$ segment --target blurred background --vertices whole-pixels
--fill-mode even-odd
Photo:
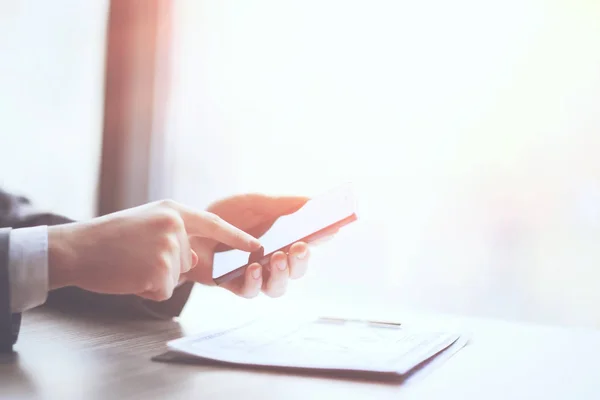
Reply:
[[[248,191],[315,195],[341,182],[354,182],[359,204],[360,222],[342,231],[334,241],[316,250],[309,277],[292,284],[287,303],[384,303],[388,306],[554,324],[600,327],[600,3],[592,0],[428,0],[424,1],[346,0],[178,0],[0,1],[0,185],[29,196],[40,206],[77,218],[86,218],[166,197],[200,208],[223,196]],[[199,288],[202,303],[230,299],[217,289]]]

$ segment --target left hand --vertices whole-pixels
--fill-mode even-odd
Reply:
[[[246,270],[244,275],[224,283],[223,287],[240,296],[250,298],[257,296],[261,290],[270,297],[279,297],[285,293],[289,279],[296,279],[302,277],[306,272],[310,255],[308,243],[299,242],[292,245],[288,254],[280,251],[273,254],[268,265],[264,268],[258,263],[251,264]],[[303,206],[308,199],[304,197],[276,197],[258,194],[247,194],[229,197],[214,203],[206,210],[217,215],[227,222],[258,238],[264,234],[279,217],[295,212]],[[227,248],[210,238],[194,237],[190,239],[191,246],[198,256],[198,262],[195,267],[184,275],[185,279],[208,285],[215,285],[212,277],[213,257],[215,252],[227,250]]]

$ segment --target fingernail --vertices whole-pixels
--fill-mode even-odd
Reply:
[[[259,249],[261,246],[261,244],[259,240],[255,238],[253,238],[249,240],[249,243],[252,248]]]
[[[260,268],[256,267],[258,268],[253,269],[251,272],[252,277],[257,280],[261,278],[261,272]]]
[[[286,269],[287,267],[286,263],[283,261],[281,261],[276,264],[278,269],[282,271]]]
[[[297,258],[300,259],[304,259],[307,255],[307,250],[302,251],[301,253],[297,254]]]

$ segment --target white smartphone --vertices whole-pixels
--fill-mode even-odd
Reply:
[[[278,251],[287,252],[292,244],[301,241],[308,242],[328,233],[333,232],[357,219],[354,196],[350,185],[345,185],[311,199],[301,208],[293,214],[280,217],[260,239],[262,246],[261,250],[251,253],[235,249],[215,253],[213,263],[213,280],[219,285],[227,281],[242,275],[247,267],[254,262],[258,262],[266,266],[271,255]]]

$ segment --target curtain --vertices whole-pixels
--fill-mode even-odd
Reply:
[[[170,2],[158,1],[123,0],[111,2],[108,20],[104,117],[98,213],[102,215],[158,199],[168,192],[162,187],[167,169],[163,158],[164,126],[164,117],[169,95],[169,76],[172,14]]]

